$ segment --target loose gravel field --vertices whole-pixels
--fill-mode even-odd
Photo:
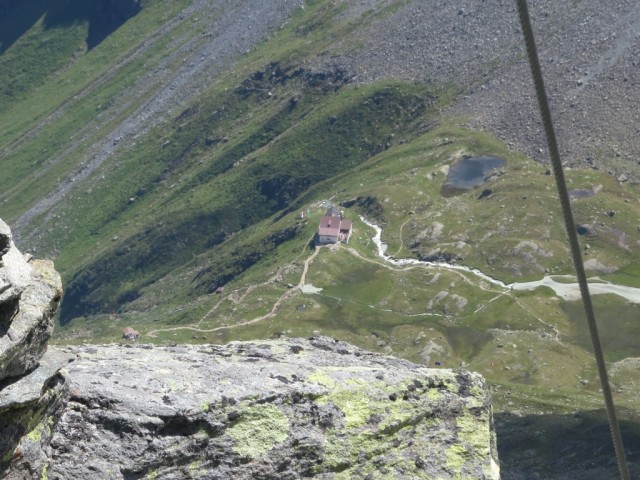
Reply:
[[[515,2],[502,0],[413,1],[391,14],[381,15],[367,27],[357,31],[357,37],[336,41],[336,49],[345,53],[322,60],[327,64],[345,66],[357,74],[356,81],[369,82],[380,78],[391,77],[422,82],[453,82],[467,89],[448,113],[466,118],[469,126],[491,132],[536,160],[547,161],[546,148],[527,62]],[[530,1],[530,10],[562,155],[567,165],[592,167],[635,178],[640,174],[640,146],[637,141],[638,101],[640,97],[640,4],[627,0],[616,0],[605,3],[593,1],[556,2],[548,1]],[[357,2],[380,11],[390,1]],[[351,51],[348,46],[363,42],[361,47]]]

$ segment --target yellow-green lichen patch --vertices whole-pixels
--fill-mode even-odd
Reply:
[[[53,425],[54,421],[52,417],[47,417],[46,420],[42,419],[26,436],[27,439],[33,442],[40,442],[44,433],[48,437],[51,433],[51,429]],[[35,417],[38,418],[41,412]]]
[[[484,421],[468,413],[457,418],[458,434],[459,440],[468,447],[475,456],[486,458],[490,457],[489,452],[491,441],[491,433],[488,421]]]
[[[151,470],[153,471],[148,472],[144,478],[147,480],[154,480],[158,478],[158,472],[155,470]]]
[[[326,432],[323,464],[317,471],[330,471],[335,473],[337,479],[341,474],[348,478],[357,471],[359,476],[370,473],[373,478],[392,478],[400,472],[415,474],[415,478],[421,478],[421,472],[416,472],[415,457],[405,455],[407,446],[415,432],[413,430],[419,425],[426,428],[426,424],[431,424],[430,415],[435,401],[445,401],[445,393],[433,394],[431,388],[417,388],[414,382],[405,382],[395,385],[360,382],[356,385],[351,381],[344,387],[335,389],[318,399],[318,403],[332,403],[344,413],[343,425]]]
[[[329,388],[335,388],[337,382],[332,378],[324,371],[319,370],[308,376],[307,381]]]
[[[39,442],[46,427],[46,424],[42,423],[38,425],[26,435],[27,439],[32,441],[35,442]]]
[[[457,436],[456,443],[449,448],[446,453],[446,466],[449,471],[454,472],[462,472],[466,463],[470,462],[475,465],[479,459],[486,459],[487,463],[487,470],[491,471],[491,467],[490,463],[491,457],[490,447],[491,443],[491,434],[488,422],[486,422],[467,413],[456,419],[457,430]]]
[[[189,476],[190,474],[191,478],[194,478],[203,477],[206,473],[205,469],[203,467],[203,462],[200,460],[196,460],[192,462],[188,465]]]
[[[321,469],[323,469],[335,472],[343,472],[347,473],[351,471],[350,469],[361,461],[369,462],[374,457],[384,453],[391,448],[387,443],[385,437],[378,437],[373,431],[365,431],[358,434],[342,434],[328,435],[324,450],[324,461]]]
[[[365,382],[350,379],[347,387],[340,388],[336,388],[327,395],[318,399],[318,403],[325,403],[330,401],[344,413],[344,427],[349,428],[357,427],[366,423],[374,412],[371,407],[375,408],[379,402],[379,388],[373,388]]]
[[[469,393],[474,397],[478,399],[483,399],[486,395],[486,390],[484,382],[480,375],[476,373],[472,374],[475,381],[469,389]]]
[[[438,399],[444,398],[444,393],[443,393],[439,390],[435,388],[429,389],[426,394],[427,398],[433,401],[440,400]]]
[[[289,421],[285,414],[273,405],[255,405],[242,411],[240,419],[228,429],[227,433],[235,442],[234,449],[239,455],[257,458],[287,439],[289,431]]]
[[[454,372],[451,371],[443,372],[440,379],[440,381],[445,389],[451,393],[458,394],[459,385]]]
[[[453,476],[452,478],[462,478],[461,473],[463,467],[469,456],[469,453],[463,445],[455,444],[450,446],[446,452],[446,466],[447,470],[451,472]]]
[[[373,479],[403,476],[410,478],[452,478],[472,478],[464,475],[473,475],[470,470],[486,459],[483,468],[492,479],[491,450],[491,430],[484,406],[482,384],[472,381],[463,383],[470,391],[461,397],[458,372],[443,372],[435,379],[429,375],[393,385],[379,381],[369,382],[347,378],[341,380],[338,372],[331,378],[325,373],[315,374],[317,383],[327,386],[327,392],[315,400],[320,404],[331,404],[343,413],[342,421],[325,431],[323,464],[317,466],[316,473],[332,473],[336,479],[368,476]],[[451,406],[450,420],[455,420],[455,429],[432,412],[446,411]],[[451,445],[444,452],[434,451],[432,445]],[[468,410],[479,408],[477,417]]]

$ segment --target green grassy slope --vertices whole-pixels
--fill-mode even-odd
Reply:
[[[66,1],[54,0],[33,0],[26,2],[3,2],[0,18],[0,84],[2,89],[0,97],[0,111],[13,104],[24,100],[36,89],[46,83],[51,76],[64,69],[73,62],[74,57],[83,54],[85,50],[95,47],[128,19],[138,13],[140,5],[133,1],[122,1],[117,10],[109,11],[105,1],[87,2],[79,0]]]
[[[165,147],[156,147],[149,167],[140,171],[140,164],[150,157],[145,147],[130,153],[132,161],[111,175],[127,179],[103,194],[94,193],[84,206],[89,209],[94,205],[101,216],[83,223],[92,232],[125,210],[134,219],[142,212],[147,219],[140,233],[120,238],[99,258],[82,267],[81,274],[70,280],[61,313],[63,320],[73,318],[74,312],[85,314],[116,307],[136,293],[114,290],[114,285],[136,283],[144,285],[156,280],[192,257],[222,242],[239,231],[285,208],[310,186],[348,170],[391,145],[393,133],[404,128],[397,140],[410,137],[412,122],[423,114],[434,102],[428,94],[403,87],[361,89],[323,95],[322,102],[292,106],[288,98],[295,90],[291,84],[284,93],[273,87],[274,100],[244,97],[245,106],[257,103],[262,118],[247,120],[238,136],[216,146],[207,147],[207,139],[213,132],[202,132],[202,125],[209,125],[205,113],[217,108],[221,98],[217,96],[213,106],[204,103],[199,105],[198,118],[186,123],[184,114],[164,143],[171,142]],[[178,183],[158,201],[152,190],[175,177]],[[208,289],[218,287],[221,280],[211,278]],[[140,185],[149,185],[143,195],[138,195]],[[306,99],[307,94],[303,85],[298,94]],[[237,115],[237,109],[218,107]],[[102,286],[97,289],[92,279],[98,279]],[[227,104],[238,100],[230,98]],[[244,95],[234,92],[231,96]]]
[[[117,151],[84,182],[69,188],[69,172],[75,170],[80,174],[96,153],[94,145],[104,142],[121,119],[131,114],[144,99],[135,99],[113,117],[109,105],[132,86],[142,67],[150,68],[161,59],[168,40],[159,37],[139,55],[132,55],[154,30],[154,23],[168,17],[159,4],[149,2],[143,10],[103,43],[63,69],[54,61],[46,68],[56,74],[35,94],[14,107],[35,112],[34,117],[4,130],[6,173],[2,178],[3,216],[11,221],[27,211],[46,194],[54,196],[61,183],[69,190],[64,199],[58,199],[56,213],[37,216],[21,232],[25,238],[32,238],[40,251],[55,253],[68,288],[60,315],[64,323],[75,316],[111,311],[139,296],[138,290],[164,276],[173,269],[260,220],[288,207],[299,195],[318,182],[348,170],[381,151],[415,136],[420,120],[443,103],[434,97],[437,90],[398,85],[379,85],[366,88],[345,88],[348,82],[344,72],[311,72],[292,63],[277,64],[278,57],[287,58],[304,54],[290,51],[297,39],[322,39],[330,16],[340,13],[321,7],[311,8],[273,42],[277,45],[286,39],[283,50],[275,53],[270,42],[257,49],[238,70],[258,64],[260,69],[243,77],[232,74],[222,78],[169,121],[147,130],[130,148]],[[197,285],[209,290],[233,274],[217,272],[218,279],[202,275]],[[71,28],[57,43],[76,46],[79,37]],[[129,46],[107,64],[107,54],[123,41]],[[46,33],[37,22],[26,34],[39,38]],[[18,41],[8,50],[20,55],[29,49]],[[114,62],[119,65],[117,76],[106,71]],[[37,229],[44,222],[48,226],[46,236]],[[50,89],[65,87],[52,97]],[[9,125],[10,114],[2,118]]]
[[[508,283],[572,272],[552,179],[543,166],[527,159],[488,134],[462,129],[460,119],[444,117],[441,112],[462,92],[454,84],[420,85],[390,81],[364,85],[353,85],[348,71],[313,68],[313,56],[326,54],[335,38],[347,38],[359,25],[342,16],[344,6],[311,1],[282,27],[157,121],[142,121],[133,134],[121,139],[118,130],[172,79],[159,78],[164,61],[174,70],[184,65],[182,46],[197,44],[209,35],[193,13],[183,13],[191,2],[147,0],[134,17],[100,27],[93,10],[60,10],[62,2],[27,2],[16,8],[16,25],[0,20],[0,217],[17,226],[19,247],[54,258],[66,286],[55,342],[115,342],[125,326],[133,325],[149,342],[212,342],[321,333],[433,366],[466,367],[482,372],[494,388],[496,408],[505,424],[513,424],[510,411],[545,422],[574,410],[598,410],[598,387],[578,303],[562,301],[547,289],[519,293],[493,285],[468,272],[422,266],[394,267],[378,258],[372,240],[373,230],[360,220],[360,215],[382,227],[389,254],[397,258],[448,258]],[[638,287],[640,191],[636,184],[621,182],[601,171],[567,171],[570,188],[594,191],[594,196],[573,200],[577,221],[592,233],[581,237],[585,260],[591,261],[593,276]],[[638,400],[636,307],[614,296],[595,299],[603,321],[603,333],[620,402],[632,412]],[[482,187],[450,197],[440,194],[448,168],[461,157],[492,154],[506,159],[506,165]],[[330,203],[342,206],[355,231],[348,245],[315,253],[311,243],[320,217]],[[297,288],[307,267],[305,280],[323,291],[307,295]],[[390,12],[383,9],[366,14],[361,21]]]
[[[86,22],[69,20],[72,25],[46,26],[47,13],[42,17],[0,56],[3,74],[2,85],[9,87],[15,83],[25,92],[19,96],[6,93],[0,99],[0,142],[2,146],[3,174],[0,183],[3,217],[9,220],[15,219],[45,195],[55,191],[70,172],[78,168],[78,162],[86,162],[91,153],[91,146],[105,137],[118,121],[135,110],[136,103],[129,103],[125,109],[114,114],[108,109],[133,83],[141,74],[141,68],[153,68],[167,52],[169,38],[153,38],[159,26],[170,19],[188,2],[172,2],[168,9],[159,2],[146,2],[144,13],[132,19],[105,42],[88,52],[86,41],[90,25]],[[41,46],[50,44],[56,53],[52,56]],[[20,79],[7,78],[20,73]]]

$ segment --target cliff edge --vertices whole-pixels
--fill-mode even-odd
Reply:
[[[160,346],[129,344],[45,348],[51,329],[51,318],[60,296],[60,281],[50,262],[28,262],[14,248],[7,226],[0,223],[0,251],[4,251],[0,271],[1,350],[0,419],[0,477],[7,479],[139,479],[232,478],[236,479],[359,478],[499,479],[499,472],[489,393],[481,376],[461,370],[429,369],[401,359],[371,353],[327,337],[230,343],[226,345]]]

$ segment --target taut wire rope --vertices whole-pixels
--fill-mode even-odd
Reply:
[[[544,84],[526,0],[517,0],[520,21],[526,45],[527,53],[546,136],[558,192],[575,268],[594,351],[597,366],[608,417],[610,429],[621,478],[625,480],[630,479],[622,438],[613,400],[594,312],[578,240],[576,226],[574,220],[560,156],[548,101]]]

